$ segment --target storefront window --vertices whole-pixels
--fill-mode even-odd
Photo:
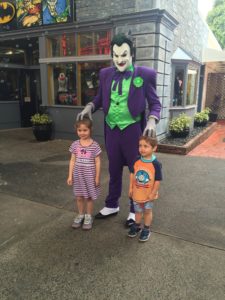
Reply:
[[[81,105],[85,105],[89,102],[93,100],[93,98],[97,93],[98,88],[99,84],[99,70],[103,68],[109,66],[109,63],[103,62],[89,62],[87,63],[81,63],[78,65],[79,67],[80,76],[81,80]]]
[[[48,57],[59,57],[72,56],[76,56],[75,39],[75,34],[62,34],[64,35],[55,36],[48,39],[48,50],[47,48]]]
[[[86,63],[79,63],[77,67],[76,64],[68,63],[56,64],[49,66],[49,77],[50,97],[54,100],[53,103],[59,105],[71,105],[78,106],[85,105],[89,102],[93,100],[93,98],[97,93],[98,88],[99,84],[99,70],[104,67],[109,66],[109,63],[103,62],[90,62]]]
[[[110,43],[111,39],[109,31],[104,31],[100,32],[94,32],[80,33],[79,36],[79,52],[78,50],[79,55],[106,55],[110,54]]]
[[[47,38],[47,54],[49,58],[48,71],[48,90],[49,104],[64,105],[83,106],[90,102],[97,93],[99,82],[99,73],[100,69],[110,66],[111,62],[110,53],[110,31],[106,31],[71,34],[65,34]],[[99,56],[99,58],[86,57],[84,58],[79,56],[92,55]],[[102,57],[104,55],[108,55],[108,58]]]
[[[25,63],[25,54],[24,50],[11,48],[9,47],[0,47],[0,63],[9,64],[19,64],[24,65]]]
[[[197,81],[197,70],[188,69],[188,73],[187,90],[187,98],[186,103],[187,105],[191,105],[196,104],[196,99]]]
[[[76,64],[65,63],[63,64],[54,64],[53,66],[49,67],[49,86],[51,89],[51,96],[54,101],[55,104],[68,105],[78,105],[77,93],[76,84]]]
[[[173,101],[173,106],[179,106],[183,105],[184,90],[184,67],[175,67],[175,73],[174,84]]]
[[[18,70],[10,69],[0,70],[0,101],[6,101],[19,100],[19,75]]]

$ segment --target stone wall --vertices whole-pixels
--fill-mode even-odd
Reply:
[[[179,23],[174,32],[174,38],[172,48],[172,52],[176,51],[177,47],[181,47],[193,56],[196,60],[201,61],[202,55],[203,46],[206,46],[208,38],[208,29],[206,24],[204,20],[200,16],[198,10],[198,1],[194,0],[185,1],[175,0],[171,1],[165,0],[160,0],[160,9],[166,9],[170,14],[176,18]]]
[[[208,36],[208,30],[205,21],[200,16],[198,10],[198,1],[194,0],[185,1],[175,0],[103,0],[105,1],[97,0],[76,0],[77,20],[79,22],[90,20],[102,19],[120,15],[130,14],[138,12],[146,11],[158,8],[167,10],[179,23],[174,33],[174,38],[172,48],[172,52],[175,52],[176,48],[180,47],[190,53],[193,57],[199,61],[201,61],[203,45],[206,45]]]
[[[133,13],[143,11],[149,10],[155,8],[157,8],[158,2],[157,0],[103,0],[105,1],[99,0],[76,0],[77,21],[93,20],[105,18],[116,15],[121,15]]]

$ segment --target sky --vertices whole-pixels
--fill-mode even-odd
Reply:
[[[204,19],[206,19],[208,12],[209,11],[211,10],[213,6],[214,0],[198,0],[198,7],[200,12]]]

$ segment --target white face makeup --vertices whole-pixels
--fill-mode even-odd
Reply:
[[[116,68],[121,72],[123,72],[128,69],[131,64],[132,66],[132,57],[130,51],[130,47],[128,44],[124,43],[120,46],[116,45],[113,46],[113,61],[115,65]]]

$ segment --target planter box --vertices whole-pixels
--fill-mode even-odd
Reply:
[[[46,141],[51,139],[52,133],[52,124],[43,124],[39,125],[33,125],[32,127],[33,133],[37,140],[38,141]]]
[[[209,113],[209,121],[212,122],[216,122],[218,115],[219,114],[213,113]]]
[[[217,125],[217,123],[212,123],[212,124],[203,130],[200,134],[196,136],[191,140],[184,145],[183,146],[179,146],[168,144],[160,144],[159,142],[157,149],[158,152],[165,153],[178,154],[185,155],[201,143],[205,141],[214,131]]]
[[[170,135],[174,138],[184,138],[188,136],[190,131],[189,127],[188,129],[187,127],[184,131],[178,132],[171,130],[170,131]]]
[[[208,121],[206,120],[202,121],[194,121],[194,126],[197,127],[202,127],[206,126]]]

